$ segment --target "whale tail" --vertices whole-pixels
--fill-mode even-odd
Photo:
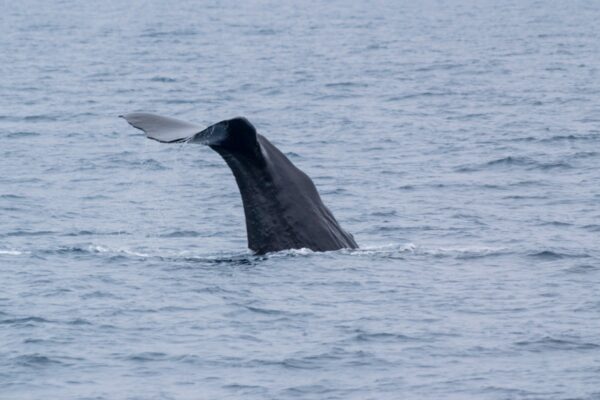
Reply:
[[[316,251],[323,251],[358,247],[352,236],[341,228],[328,208],[324,205],[312,180],[300,170],[278,149],[263,136],[258,134],[255,128],[247,119],[240,117],[222,121],[203,129],[199,126],[175,119],[146,113],[132,113],[121,116],[131,125],[145,132],[148,138],[165,143],[187,142],[207,145],[221,155],[232,171],[241,194],[244,209],[249,248],[259,254],[293,248],[309,248]]]

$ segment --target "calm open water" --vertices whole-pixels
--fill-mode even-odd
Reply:
[[[0,2],[0,399],[600,399],[600,3],[594,1],[406,2],[176,1],[47,2],[26,0]],[[199,145],[163,145],[150,141],[116,116],[133,111],[153,112],[207,125],[242,114],[315,180],[325,202],[361,245],[361,250],[315,253],[300,250],[256,257],[247,252],[241,200],[230,170],[215,152]]]

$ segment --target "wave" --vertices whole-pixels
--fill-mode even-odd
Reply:
[[[284,310],[280,310],[267,308],[258,307],[254,306],[242,305],[243,308],[253,313],[270,316],[286,316],[295,318],[300,317],[312,316],[313,314],[306,312],[293,312]]]
[[[182,230],[176,230],[165,234],[159,235],[159,237],[168,238],[173,238],[192,237],[198,237],[202,235],[201,233],[196,231]]]
[[[31,317],[13,318],[9,318],[0,320],[0,324],[9,324],[28,325],[45,323],[49,323],[53,321],[51,321],[40,317],[30,316]]]
[[[16,250],[12,250],[0,249],[0,256],[5,255],[12,256],[16,256],[24,254],[24,252]]]
[[[561,250],[553,249],[527,249],[475,244],[440,246],[422,245],[409,242],[400,242],[375,245],[365,245],[357,249],[342,249],[333,251],[317,252],[307,248],[285,250],[257,256],[249,250],[205,253],[187,250],[141,247],[115,246],[104,244],[89,244],[37,249],[22,249],[16,248],[0,249],[0,256],[19,256],[25,254],[43,258],[49,256],[102,257],[113,260],[126,259],[151,260],[176,263],[205,264],[253,265],[268,260],[317,257],[321,258],[368,257],[375,259],[405,260],[411,257],[451,258],[461,260],[509,256],[513,255],[543,261],[550,261],[564,259],[580,259],[593,257],[593,255],[582,250],[568,249]],[[195,232],[175,231],[170,237],[195,237]],[[561,227],[569,226],[559,222],[549,223]]]
[[[332,82],[334,83],[329,83],[325,84],[325,87],[332,88],[355,88],[355,87],[359,88],[363,88],[369,86],[365,83],[357,82]]]
[[[571,223],[560,221],[544,221],[537,224],[540,226],[549,226],[562,227],[566,227],[573,226],[573,224]]]
[[[173,83],[177,81],[175,78],[166,77],[162,76],[155,76],[150,79],[150,81],[155,82],[169,83]]]
[[[59,236],[69,237],[90,236],[128,236],[132,234],[130,232],[122,231],[108,231],[104,232],[100,231],[82,230],[74,231],[61,234]]]
[[[169,357],[166,353],[158,352],[141,352],[143,353],[134,354],[127,357],[127,359],[136,362],[143,362],[160,361],[164,361],[169,359]]]
[[[598,266],[587,264],[583,264],[581,265],[577,265],[570,267],[564,271],[570,274],[585,274],[593,272],[600,270],[600,266]]]
[[[470,259],[475,258],[493,257],[511,254],[515,251],[504,247],[495,247],[472,245],[474,246],[446,247],[431,247],[413,244],[415,243],[404,243],[390,244],[375,246],[364,246],[359,249],[347,250],[339,250],[343,254],[347,254],[355,256],[376,256],[384,258],[397,258],[404,259],[407,255],[424,256],[432,256],[438,258]]]
[[[559,339],[548,336],[538,339],[515,342],[515,345],[520,348],[524,348],[530,351],[539,352],[551,350],[596,350],[600,348],[600,344],[588,342],[584,342],[577,340],[573,340]]]
[[[424,91],[426,92],[411,93],[403,95],[396,96],[392,96],[386,99],[386,101],[391,102],[395,102],[403,100],[410,100],[423,97],[427,98],[432,97],[438,97],[453,96],[457,93],[449,91],[443,92]]]
[[[182,251],[177,251],[158,249],[147,249],[141,250],[124,247],[113,247],[105,245],[89,244],[90,245],[61,246],[54,248],[36,250],[28,253],[36,255],[48,256],[49,255],[87,255],[92,257],[125,258],[131,258],[143,260],[153,259],[159,261],[164,261],[217,264],[225,263],[234,264],[249,264],[264,259],[269,258],[269,255],[263,256],[254,255],[248,250],[240,253],[216,254],[203,254],[195,255],[186,250]],[[313,253],[309,249],[306,253],[303,248],[294,253],[298,255]],[[272,253],[276,255],[284,252]]]
[[[364,246],[358,249],[348,250],[340,250],[340,252],[357,256],[364,256],[379,255],[383,256],[397,254],[402,254],[429,255],[437,257],[473,258],[509,254],[511,250],[501,247],[471,246],[459,247],[430,247],[418,245],[407,243],[390,244],[375,246]]]
[[[577,134],[561,135],[557,135],[547,138],[538,139],[539,142],[554,143],[552,142],[577,141],[595,141],[600,140],[600,133],[592,133],[590,134]]]
[[[586,253],[569,253],[550,250],[543,250],[541,251],[534,252],[527,254],[529,257],[534,258],[541,260],[548,261],[556,260],[568,258],[587,258],[592,256]]]
[[[472,246],[463,247],[447,248],[443,247],[437,248],[421,248],[417,251],[423,254],[430,255],[437,257],[449,257],[459,259],[468,259],[490,257],[500,256],[513,253],[512,250],[502,247]]]
[[[592,232],[600,232],[600,224],[591,224],[583,226],[583,229],[585,229]]]
[[[15,256],[26,254],[31,254],[35,256],[68,255],[88,256],[92,257],[127,258],[146,260],[154,259],[159,261],[218,264],[248,265],[267,260],[303,257],[371,257],[387,259],[404,259],[410,255],[422,256],[445,257],[460,259],[481,258],[509,254],[513,251],[506,248],[498,247],[475,246],[453,247],[435,247],[419,246],[409,242],[391,243],[381,245],[367,245],[357,249],[345,249],[323,252],[316,252],[308,248],[292,249],[269,253],[262,255],[255,255],[248,249],[238,252],[214,253],[201,253],[195,254],[188,250],[170,250],[158,248],[152,249],[147,248],[139,249],[122,246],[114,246],[99,244],[60,246],[53,248],[22,250],[24,249],[6,249],[0,250],[0,255]],[[184,232],[173,232],[174,238],[180,235],[195,236]]]
[[[53,235],[57,233],[53,231],[35,231],[21,230],[17,230],[15,231],[9,232],[5,234],[0,235],[0,237],[6,236],[7,237],[13,237],[32,236],[40,236]]]
[[[40,255],[51,255],[55,254],[59,255],[70,254],[87,254],[92,255],[96,254],[117,255],[126,255],[144,258],[152,256],[149,254],[143,253],[124,248],[112,248],[100,245],[95,245],[91,244],[86,246],[60,246],[56,248],[42,249],[28,253]]]
[[[407,342],[424,341],[424,339],[409,336],[397,333],[383,332],[366,332],[358,329],[352,339],[359,342]]]
[[[40,354],[34,353],[36,354],[31,354],[19,356],[13,359],[14,363],[18,365],[29,367],[45,367],[51,365],[60,365],[64,363],[56,359],[52,358]]]
[[[538,161],[529,157],[519,156],[507,156],[479,164],[471,165],[464,165],[455,169],[458,172],[475,172],[488,169],[505,168],[512,168],[521,167],[528,170],[541,170],[543,171],[555,169],[570,169],[573,167],[568,163],[563,161],[549,162],[544,162]]]
[[[57,116],[45,115],[28,115],[23,118],[24,121],[31,122],[52,122],[57,120]]]
[[[152,29],[150,29],[140,35],[140,37],[155,38],[173,37],[188,36],[193,36],[199,34],[196,30],[187,28],[189,29],[177,29],[169,31],[159,31]]]
[[[38,136],[40,136],[40,133],[36,132],[28,131],[19,131],[15,132],[12,132],[6,135],[7,138],[24,138],[22,137],[28,138]]]
[[[513,255],[517,255],[547,261],[570,258],[571,259],[580,259],[592,257],[592,255],[586,252],[566,250],[562,251],[552,250],[526,250],[514,248],[476,245],[440,247],[433,247],[422,245],[416,245],[412,243],[405,243],[401,244],[391,244],[380,246],[366,246],[359,249],[349,250],[339,250],[343,254],[347,254],[355,256],[378,256],[384,258],[394,258],[396,257],[404,259],[407,255],[424,256],[430,256],[438,258],[452,258],[460,260],[464,260],[482,258],[499,257]]]
[[[565,142],[573,142],[578,141],[582,142],[589,141],[596,141],[600,140],[600,133],[595,132],[588,134],[572,134],[556,135],[548,137],[541,137],[529,136],[511,139],[507,139],[508,141],[515,142],[529,142],[544,143],[549,144],[556,143],[561,144]]]

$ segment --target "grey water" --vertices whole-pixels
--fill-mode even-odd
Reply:
[[[0,8],[0,399],[600,399],[600,386],[600,3],[593,1],[481,1],[305,1],[96,1],[1,1]],[[206,125],[242,114],[314,180],[324,200],[345,229],[353,233],[361,249],[319,253],[301,249],[254,257],[247,249],[241,200],[231,172],[215,152],[200,145],[164,145],[147,140],[117,115],[136,111],[152,112]]]

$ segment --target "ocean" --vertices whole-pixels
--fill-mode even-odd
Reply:
[[[305,1],[53,1],[1,2],[0,34],[0,399],[600,399],[600,24],[600,3],[593,1]],[[220,156],[207,147],[190,144],[166,145],[150,141],[117,116],[140,110],[205,125],[242,115],[313,179],[325,203],[361,249],[318,253],[303,249],[256,256],[248,251],[241,198],[232,174]]]

